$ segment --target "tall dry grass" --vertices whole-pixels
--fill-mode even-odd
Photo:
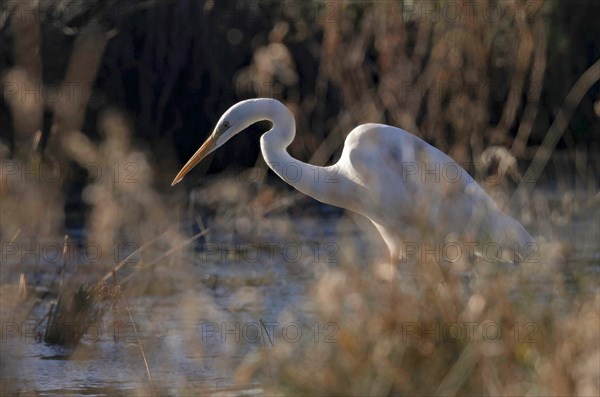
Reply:
[[[303,310],[318,324],[335,323],[335,332],[322,332],[332,338],[313,340],[312,335],[301,343],[279,343],[265,356],[261,354],[238,367],[237,378],[245,382],[260,373],[270,393],[288,395],[324,394],[335,395],[596,395],[599,389],[598,360],[600,356],[598,326],[600,297],[596,281],[577,280],[584,288],[575,294],[569,292],[572,281],[566,282],[560,269],[566,261],[551,245],[545,245],[542,262],[516,269],[501,269],[498,264],[478,263],[468,266],[467,277],[464,264],[421,261],[408,276],[401,273],[394,287],[382,266],[355,264],[326,270],[311,286]]]

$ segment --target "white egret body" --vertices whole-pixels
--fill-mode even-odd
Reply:
[[[533,239],[520,223],[502,212],[467,172],[448,156],[419,138],[401,129],[381,124],[366,124],[358,126],[347,135],[341,157],[336,164],[324,168],[308,164],[291,157],[286,150],[295,137],[295,121],[291,112],[280,102],[274,99],[260,98],[239,102],[224,113],[212,134],[175,177],[173,185],[179,182],[195,165],[238,133],[256,122],[266,120],[272,122],[272,128],[261,136],[261,150],[267,164],[279,177],[305,194],[325,203],[351,210],[370,219],[383,237],[393,258],[400,258],[408,245],[426,241],[448,241],[449,237],[481,244],[492,243],[506,250],[517,253],[516,260],[532,250]]]

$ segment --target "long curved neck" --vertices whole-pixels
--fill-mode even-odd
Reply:
[[[262,154],[268,166],[283,180],[305,194],[325,203],[343,206],[337,198],[338,190],[344,182],[344,178],[340,175],[335,175],[335,166],[329,167],[321,167],[305,163],[290,156],[286,149],[292,142],[295,136],[295,120],[289,109],[279,101],[271,99],[261,99],[256,101],[255,106],[260,107],[260,113],[266,119],[272,122],[273,126],[270,130],[263,134],[260,140]]]

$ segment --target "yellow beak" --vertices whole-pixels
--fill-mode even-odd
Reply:
[[[207,140],[203,144],[183,167],[176,176],[173,181],[171,186],[173,186],[181,181],[186,174],[192,169],[204,158],[213,151],[216,147],[216,139],[214,134],[211,134]]]

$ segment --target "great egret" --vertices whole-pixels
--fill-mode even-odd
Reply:
[[[351,210],[370,219],[385,241],[395,261],[421,241],[446,242],[454,237],[458,241],[469,241],[473,244],[493,243],[503,251],[519,255],[511,257],[518,260],[530,255],[535,248],[533,239],[520,223],[502,212],[493,201],[465,170],[448,156],[419,138],[399,128],[381,124],[366,124],[358,126],[348,134],[340,159],[335,165],[323,167],[307,164],[291,157],[286,150],[295,137],[295,120],[289,109],[280,102],[269,98],[243,100],[233,106],[223,114],[213,132],[178,173],[171,185],[178,183],[199,162],[234,136],[252,124],[265,120],[272,122],[272,128],[263,134],[260,140],[262,153],[269,167],[282,179],[303,193],[325,203]]]

